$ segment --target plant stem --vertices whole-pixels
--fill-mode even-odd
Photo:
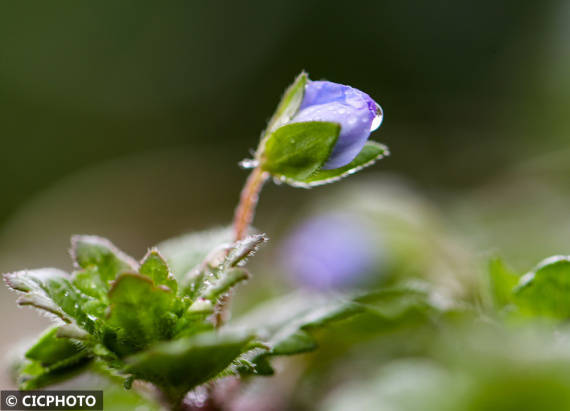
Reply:
[[[253,219],[260,192],[264,183],[270,175],[259,167],[256,167],[250,174],[240,195],[240,200],[235,212],[233,224],[234,230],[234,241],[242,240],[247,234],[250,225]],[[225,322],[227,315],[227,307],[231,299],[231,294],[222,297],[218,305],[218,310],[214,317],[214,324],[217,328]]]
[[[240,197],[240,201],[234,215],[234,240],[237,241],[242,240],[246,235],[255,213],[255,209],[259,198],[259,194],[265,181],[268,179],[268,173],[264,171],[259,167],[256,167],[250,174],[242,191]]]

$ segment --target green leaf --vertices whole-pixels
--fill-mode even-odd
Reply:
[[[90,353],[83,345],[65,338],[58,338],[58,327],[53,327],[45,332],[35,344],[26,351],[25,356],[29,361],[25,362],[19,371],[19,383],[21,389],[35,389],[67,379],[77,374],[90,359]]]
[[[214,313],[214,304],[208,300],[202,299],[198,299],[185,311],[176,325],[176,328],[174,332],[174,338],[187,337],[206,331],[212,331],[214,328],[213,322],[207,320],[208,317]]]
[[[269,123],[267,130],[267,134],[269,134],[290,121],[292,117],[296,114],[302,102],[308,77],[307,73],[303,71],[298,75],[293,83],[288,88],[285,92],[276,110]]]
[[[109,317],[107,323],[117,331],[118,344],[113,347],[108,347],[120,355],[130,354],[146,347],[154,341],[170,338],[177,318],[175,314],[171,311],[175,297],[170,289],[164,286],[155,286],[149,277],[134,273],[122,273],[116,280],[109,293],[109,299],[111,304]]]
[[[275,177],[286,179],[301,180],[308,178],[323,166],[330,156],[340,133],[340,125],[336,123],[322,122],[303,122],[284,125],[273,132],[265,142],[261,160],[261,167]]]
[[[136,378],[152,382],[165,390],[169,396],[181,396],[194,387],[211,379],[227,367],[247,349],[249,341],[252,339],[251,335],[240,333],[220,333],[210,332],[157,345],[132,357],[126,359],[127,366],[125,371],[133,374]]]
[[[377,319],[383,322],[396,322],[409,313],[417,311],[425,315],[432,312],[437,314],[445,309],[429,300],[437,300],[430,292],[431,290],[423,283],[411,283],[391,287],[360,295],[335,295],[301,292],[263,304],[250,313],[234,321],[234,326],[249,330],[257,335],[259,340],[266,344],[268,348],[259,347],[243,355],[241,364],[235,370],[242,374],[269,375],[273,372],[268,360],[272,356],[297,354],[312,351],[318,348],[318,343],[313,334],[318,330],[325,329],[331,325],[358,315],[367,314],[372,321]]]
[[[233,243],[227,250],[227,256],[222,264],[224,268],[229,268],[245,264],[248,258],[254,254],[258,250],[260,246],[268,240],[265,234],[254,234],[256,235],[251,235],[242,240]]]
[[[109,282],[113,280],[120,272],[127,271],[137,271],[139,265],[133,259],[121,251],[106,239],[95,236],[78,235],[72,237],[71,255],[76,265],[84,269],[96,269],[100,277],[103,284],[108,287]]]
[[[28,359],[36,361],[45,367],[66,359],[84,350],[83,346],[76,342],[73,342],[66,338],[58,338],[58,327],[54,327],[47,330],[31,348],[29,348],[25,355]]]
[[[37,342],[44,347],[38,347],[30,353],[28,351],[27,355],[43,358],[46,361],[34,360],[24,362],[18,371],[18,382],[20,390],[29,390],[38,389],[72,378],[84,370],[84,367],[90,362],[91,358],[89,351],[84,349],[78,351],[74,353],[70,352],[68,356],[62,356],[63,350],[48,348],[46,344],[52,344],[45,341],[41,342]],[[51,354],[58,355],[58,361],[45,356]],[[52,340],[50,335],[47,340]]]
[[[287,337],[277,341],[268,354],[273,356],[284,355],[289,355],[312,351],[318,348],[318,344],[314,337],[307,332],[302,330],[298,330],[293,333],[288,335]]]
[[[90,333],[94,333],[96,328],[96,319],[102,317],[105,306],[98,301],[78,291],[70,282],[68,274],[58,269],[47,268],[43,269],[17,272],[4,275],[5,282],[12,288],[25,294],[17,300],[19,305],[29,305],[55,315],[68,323],[75,322]]]
[[[505,263],[500,258],[493,258],[489,264],[489,281],[491,296],[494,304],[497,309],[513,303],[513,291],[515,287],[520,279],[520,276],[507,267]]]
[[[368,312],[383,320],[392,321],[398,321],[411,312],[418,312],[421,314],[427,314],[430,312],[438,312],[453,308],[451,302],[446,300],[441,296],[434,294],[429,284],[421,281],[410,281],[405,283],[377,290],[354,298],[354,301],[364,306]]]
[[[242,240],[237,242],[222,244],[209,253],[205,260],[189,273],[185,279],[182,294],[189,297],[193,301],[200,298],[213,300],[239,282],[248,278],[247,272],[243,271],[242,272],[231,270],[246,263],[247,258],[256,252],[260,245],[267,241],[267,237],[263,234],[249,236]],[[216,288],[220,288],[219,292],[212,296],[205,296],[213,291]],[[209,291],[205,290],[209,287]]]
[[[531,272],[523,276],[515,290],[515,301],[522,313],[531,316],[541,316],[564,320],[570,319],[570,257],[566,256],[554,256],[544,260]]]
[[[72,284],[83,293],[97,299],[106,304],[108,303],[107,295],[108,289],[108,285],[103,282],[96,266],[90,266],[82,271],[77,271],[72,274]]]
[[[149,392],[143,389],[139,390],[124,387],[133,379],[124,375],[109,367],[103,361],[95,360],[90,365],[87,371],[87,377],[76,382],[71,388],[77,390],[102,390],[104,393],[104,407],[105,411],[123,411],[128,410],[145,411],[160,410],[164,411],[164,407],[161,407],[159,403],[160,398],[149,395]]]
[[[171,289],[174,294],[176,294],[178,285],[176,280],[172,274],[171,274],[167,263],[160,254],[157,249],[151,249],[142,260],[139,272],[150,277],[156,285],[163,285]]]
[[[219,274],[219,278],[213,282],[207,287],[201,295],[202,298],[216,303],[220,297],[240,282],[247,280],[250,276],[246,270],[242,268],[234,268],[222,272]]]
[[[334,182],[349,175],[353,174],[373,164],[378,160],[390,154],[387,147],[379,143],[372,141],[368,141],[360,152],[351,163],[341,168],[326,170],[319,170],[303,180],[287,179],[286,182],[291,185],[296,187],[309,188]]]
[[[236,320],[233,326],[254,332],[269,348],[258,348],[248,352],[241,358],[254,365],[253,368],[245,366],[238,370],[243,373],[253,373],[261,375],[270,375],[272,370],[266,357],[280,355],[292,355],[312,351],[318,347],[318,343],[311,333],[318,329],[322,328],[332,322],[347,318],[363,311],[364,307],[360,304],[356,303],[345,297],[303,292],[288,296],[263,304],[252,312]]]
[[[194,268],[207,259],[208,255],[222,249],[233,241],[233,231],[231,227],[225,227],[184,235],[158,244],[157,248],[166,260],[172,272],[178,281],[182,282],[187,274]]]

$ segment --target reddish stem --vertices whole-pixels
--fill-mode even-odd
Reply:
[[[256,167],[250,174],[242,191],[240,197],[240,201],[235,212],[233,225],[234,227],[234,241],[242,240],[247,234],[250,225],[253,219],[260,192],[264,183],[270,175],[259,167]],[[220,326],[227,320],[228,308],[231,298],[231,294],[227,294],[220,299],[217,312],[214,317],[214,323],[216,327]]]
[[[236,209],[234,219],[234,240],[237,241],[242,240],[246,235],[255,213],[255,209],[259,198],[259,194],[265,181],[268,179],[268,173],[257,167],[250,174],[240,196],[240,201]]]

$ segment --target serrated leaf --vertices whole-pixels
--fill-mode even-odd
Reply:
[[[500,258],[495,258],[490,261],[489,266],[489,283],[491,295],[495,307],[500,308],[513,303],[513,291],[515,287],[520,279],[520,276],[506,266],[506,265]]]
[[[153,342],[170,338],[177,318],[171,311],[175,297],[170,289],[159,286],[155,286],[149,277],[134,273],[123,273],[117,278],[109,292],[109,298],[111,305],[107,324],[116,330],[118,342],[114,347],[109,347],[120,355],[125,355],[143,349]]]
[[[278,178],[298,180],[304,180],[321,168],[328,159],[337,141],[340,130],[340,125],[336,123],[324,122],[303,122],[287,124],[277,129],[269,136],[265,142],[261,160],[261,168]]]
[[[221,296],[226,293],[238,283],[246,280],[250,277],[249,273],[243,268],[232,268],[218,274],[219,278],[213,281],[201,294],[201,298],[214,302],[218,301]]]
[[[106,304],[108,303],[107,297],[108,287],[109,286],[102,281],[98,268],[95,266],[90,266],[83,270],[74,272],[72,276],[72,282],[75,287],[85,294],[101,301]]]
[[[98,301],[82,293],[71,284],[68,274],[58,269],[48,268],[44,269],[17,272],[3,275],[9,287],[25,294],[17,301],[21,305],[30,305],[56,315],[66,322],[74,321],[81,327],[91,333],[95,333],[97,318],[102,316],[105,306]]]
[[[252,337],[246,334],[238,333],[219,333],[211,332],[160,344],[136,355],[126,359],[127,366],[125,371],[132,374],[137,378],[151,382],[168,391],[177,393],[170,396],[181,396],[192,388],[209,380],[217,375],[243,353]]]
[[[120,250],[109,241],[103,238],[95,236],[79,235],[72,237],[72,246],[70,252],[75,264],[79,267],[86,269],[95,267],[104,285],[108,286],[110,281],[114,280],[119,273],[125,271],[138,271],[138,265],[136,261]]]
[[[142,260],[139,272],[150,277],[156,285],[163,285],[171,289],[174,294],[176,294],[178,286],[177,282],[173,275],[171,274],[167,263],[157,249],[151,249]]]
[[[91,358],[87,350],[82,350],[65,358],[46,366],[42,366],[40,362],[33,360],[23,364],[19,371],[18,382],[20,390],[31,390],[38,389],[72,378],[82,371],[86,365],[90,362]]]
[[[244,264],[250,256],[254,254],[263,243],[267,241],[267,238],[265,234],[256,234],[246,237],[245,239],[235,242],[228,248],[228,252],[223,264],[225,268],[233,267]]]
[[[243,265],[247,260],[268,238],[263,234],[256,234],[236,242],[223,244],[217,247],[192,271],[185,278],[182,294],[189,297],[193,301],[200,298],[211,298],[205,296],[206,288],[219,287],[225,287],[220,283],[234,276],[241,277],[238,281],[228,285],[230,287],[240,281],[247,279],[247,273],[232,272],[233,268]],[[227,291],[230,288],[226,288],[223,292]]]
[[[39,362],[44,368],[58,362],[66,359],[86,349],[78,343],[73,342],[66,338],[58,338],[58,327],[53,327],[46,331],[33,346],[29,348],[25,354],[26,358]]]
[[[534,316],[541,316],[564,320],[570,318],[570,257],[566,256],[554,256],[544,260],[531,272],[523,276],[520,281],[514,292],[515,296],[515,301],[523,314]]]
[[[309,188],[334,182],[349,175],[353,174],[373,164],[378,160],[390,154],[387,147],[379,143],[372,141],[368,141],[360,152],[351,163],[341,168],[326,170],[319,170],[303,180],[285,179],[288,184],[296,187]]]
[[[285,92],[277,108],[268,125],[267,132],[269,134],[281,126],[290,121],[292,117],[296,114],[302,102],[308,77],[307,73],[303,71],[298,75],[294,81]]]
[[[194,268],[206,260],[209,254],[223,246],[230,244],[233,240],[233,231],[231,227],[224,227],[201,232],[187,234],[158,244],[157,248],[166,260],[172,272],[178,281],[182,282],[187,274]]]

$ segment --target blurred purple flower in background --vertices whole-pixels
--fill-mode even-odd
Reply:
[[[299,110],[290,122],[325,121],[339,123],[342,128],[337,142],[329,159],[322,169],[333,169],[341,167],[351,162],[363,148],[371,132],[377,129],[381,124],[383,115],[381,107],[367,94],[351,87],[326,81],[308,81],[305,90],[305,94]]]
[[[382,247],[378,247],[378,241],[373,241],[369,232],[357,217],[346,214],[325,214],[310,219],[300,224],[285,241],[281,257],[282,264],[287,272],[296,283],[312,288],[322,289],[331,288],[344,288],[356,285],[367,277],[375,267],[376,263],[381,260]]]

